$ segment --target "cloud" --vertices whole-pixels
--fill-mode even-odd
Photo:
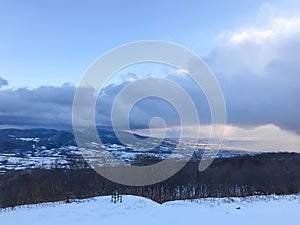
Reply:
[[[0,89],[3,87],[8,85],[8,81],[3,78],[0,76]]]
[[[24,88],[0,90],[0,127],[14,126],[39,127],[55,127],[62,128],[66,127],[71,128],[72,124],[72,112],[73,100],[76,90],[76,86],[65,84],[59,87],[49,86],[43,86],[32,89]],[[150,120],[155,117],[160,117],[164,119],[167,125],[171,127],[180,125],[180,120],[178,114],[173,106],[164,100],[154,97],[148,97],[138,102],[131,110],[129,120],[132,129],[139,129],[148,128]],[[103,89],[99,97],[96,107],[96,119],[97,125],[106,126],[111,126],[111,112],[114,101],[116,97],[122,89],[136,80],[129,79],[118,84],[110,84]],[[180,70],[174,73],[168,74],[167,78],[182,86],[192,98],[196,98],[196,106],[199,111],[200,122],[207,123],[210,119],[210,111],[204,95],[186,74],[184,77]],[[81,113],[82,117],[83,124],[85,120],[85,114],[87,99],[82,99]],[[125,106],[129,104],[126,100],[133,96],[123,96],[123,101],[121,103]],[[141,87],[135,90],[133,94],[142,93],[145,87]],[[162,88],[158,85],[152,87],[153,90]],[[79,90],[82,91],[89,91],[89,93],[94,93],[93,90]],[[130,77],[136,77],[133,73]],[[119,114],[125,114],[121,110]],[[163,90],[168,92],[171,90]]]
[[[280,39],[292,36],[292,35],[299,34],[300,30],[300,19],[295,17],[291,17],[293,18],[273,18],[270,22],[267,29],[263,29],[247,28],[240,31],[232,34],[229,40],[233,43],[240,43],[250,41],[250,42],[259,43],[264,43],[272,41],[278,41],[278,39]]]
[[[177,113],[174,107],[169,103],[164,100],[152,96],[143,99],[135,104],[132,108],[129,117],[129,122],[132,129],[137,129],[148,128],[150,122],[152,118],[157,117],[163,118],[168,126],[180,125],[180,121]],[[120,91],[133,81],[130,80],[117,85],[110,85],[103,89],[101,94],[96,108],[98,117],[97,118],[98,124],[104,123],[101,125],[111,126],[111,111],[115,100]],[[127,106],[131,106],[131,102],[127,101],[127,99],[131,99],[132,97],[136,96],[140,93],[143,93],[144,87],[139,87],[129,94],[125,95],[126,96],[122,95],[122,101],[118,104],[122,104],[119,113],[125,116]],[[151,87],[155,93],[159,93],[159,89],[162,87],[158,84]]]
[[[60,87],[47,86],[43,86],[33,89],[22,88],[16,89],[8,89],[0,91],[0,125],[5,126],[9,125],[14,126],[21,126],[60,127],[71,126],[71,111],[75,89],[72,85],[65,84]]]
[[[209,56],[209,62],[215,71],[223,73],[232,76],[235,74],[246,71],[252,72],[258,74],[263,73],[268,64],[275,60],[289,60],[297,58],[298,54],[293,47],[299,47],[300,25],[300,17],[284,18],[280,17],[270,19],[266,26],[262,29],[254,28],[252,27],[240,29],[236,31],[226,33],[226,35],[221,35],[219,46],[213,50]]]
[[[251,28],[236,32],[225,38],[219,46],[213,50],[211,54],[205,59],[216,73],[223,90],[227,105],[229,123],[241,126],[255,126],[267,124],[274,124],[284,129],[295,131],[300,133],[300,107],[298,107],[300,103],[300,32],[300,18],[273,18],[269,25],[266,29],[259,29]]]
[[[38,88],[30,89],[26,88],[10,89],[0,90],[0,128],[12,126],[17,127],[44,127],[67,128],[71,128],[72,124],[72,109],[76,86],[65,84],[59,87],[49,86],[42,86]],[[159,99],[148,98],[140,102],[133,108],[129,118],[132,128],[147,128],[151,119],[156,116],[160,116],[166,119],[168,125],[178,124],[178,117],[172,106]],[[115,99],[119,92],[127,85],[133,81],[131,79],[116,85],[109,85],[104,88],[101,93],[98,100],[96,110],[96,119],[97,125],[106,126],[111,126],[111,110]],[[82,99],[82,106],[80,107],[83,124],[85,120],[85,114],[87,99]],[[79,89],[83,92],[94,93],[93,90]],[[128,104],[125,101],[120,104]],[[142,91],[143,87],[136,92]],[[130,77],[134,77],[133,73]]]

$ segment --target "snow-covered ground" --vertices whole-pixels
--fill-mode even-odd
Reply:
[[[127,225],[141,224],[145,225],[176,224],[214,224],[219,225],[223,224],[254,225],[265,225],[300,224],[300,195],[276,196],[258,196],[243,198],[213,198],[190,201],[179,201],[169,202],[161,205],[144,198],[132,196],[123,196],[123,203],[111,203],[111,197],[100,197],[83,201],[66,204],[62,202],[18,207],[14,211],[10,210],[4,210],[0,211],[0,224],[3,225],[33,225],[37,224],[50,225],[68,225],[96,224],[113,225]]]

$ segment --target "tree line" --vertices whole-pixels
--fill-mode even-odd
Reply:
[[[117,184],[106,179],[98,174],[81,161],[76,159],[70,168],[38,169],[30,169],[18,171],[8,171],[0,176],[0,207],[3,208],[27,204],[32,204],[64,200],[68,201],[72,199],[81,199],[98,196],[110,195],[116,190],[123,195],[136,195],[146,197],[160,203],[173,200],[186,199],[192,199],[210,197],[239,197],[262,194],[291,194],[300,192],[300,154],[294,153],[265,153],[252,156],[244,156],[229,158],[218,158],[203,172],[198,171],[199,161],[193,161],[187,162],[186,166],[178,173],[163,182],[157,184],[146,186],[134,187]],[[139,157],[135,164],[138,165],[148,165],[158,161],[155,159]],[[179,163],[175,160],[168,163]]]

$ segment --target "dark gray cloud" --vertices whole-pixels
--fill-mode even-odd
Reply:
[[[264,73],[259,76],[257,74],[245,73],[237,75],[233,79],[221,73],[216,73],[222,88],[226,102],[229,123],[240,126],[254,126],[272,123],[284,129],[300,132],[300,122],[299,118],[300,112],[300,79],[298,75],[299,68],[300,63],[288,61],[273,61],[264,69]],[[64,85],[60,87],[44,86],[34,89],[28,89],[24,88],[0,90],[0,125],[23,126],[58,127],[71,127],[73,98],[76,88],[71,85]],[[146,128],[153,117],[162,117],[166,122],[168,126],[173,126],[181,124],[179,118],[174,108],[169,104],[157,98],[150,98],[140,101],[132,110],[130,116],[130,124],[132,128]],[[169,75],[168,78],[181,85],[193,99],[198,110],[201,124],[210,122],[210,111],[205,96],[199,88],[192,80],[187,77],[180,76],[174,75]],[[110,115],[113,102],[117,94],[130,82],[125,82],[117,85],[110,85],[103,89],[97,104],[96,111],[96,120],[99,125],[111,126],[111,120]]]
[[[155,117],[163,118],[167,126],[179,126],[181,123],[180,118],[177,111],[171,104],[164,100],[160,98],[156,97],[149,97],[140,101],[135,104],[130,113],[129,121],[130,125],[133,129],[144,128],[148,128],[150,120]],[[182,87],[192,98],[199,113],[199,119],[201,123],[206,123],[210,121],[210,114],[209,107],[206,100],[205,96],[195,83],[188,77],[183,77],[172,74],[167,77]],[[102,94],[101,94],[96,108],[98,117],[97,118],[98,124],[102,122],[109,126],[111,125],[111,121],[110,117],[113,104],[116,97],[121,90],[131,82],[125,82],[118,85],[110,85],[103,89]],[[143,92],[144,87],[140,87],[140,90],[134,90],[137,92]],[[158,86],[150,87],[155,91],[156,88],[161,88]],[[131,97],[129,96],[125,96],[125,99]],[[168,92],[171,90],[166,90],[164,91]],[[127,104],[125,101],[123,104]],[[185,112],[188,114],[189,112]]]
[[[0,89],[3,87],[8,85],[8,81],[3,78],[0,76]]]
[[[2,127],[13,126],[55,127],[71,127],[72,119],[72,105],[76,87],[71,85],[66,84],[59,87],[47,86],[43,86],[33,89],[24,88],[0,90],[0,124]],[[129,119],[130,125],[133,129],[142,128],[148,128],[149,123],[152,118],[157,117],[163,118],[168,126],[180,125],[180,119],[175,109],[172,105],[161,99],[153,97],[149,97],[140,101],[132,108]],[[128,81],[117,85],[112,84],[105,87],[102,91],[99,97],[96,108],[96,121],[98,125],[107,126],[111,126],[111,111],[115,98],[122,89],[132,81]],[[196,105],[200,113],[200,121],[202,122],[208,118],[205,115],[210,115],[208,105],[202,104],[206,99],[202,93],[191,80],[184,78],[171,75],[169,78],[176,82],[186,89],[189,94],[197,99]],[[85,115],[86,100],[82,98],[82,119]],[[140,91],[144,90],[142,86]],[[82,90],[87,91],[91,92],[91,90]]]
[[[8,125],[15,126],[38,126],[45,127],[43,126],[59,127],[70,126],[71,122],[71,108],[76,87],[66,84],[60,87],[44,86],[33,89],[22,88],[16,89],[8,89],[0,91],[0,125],[4,126]]]

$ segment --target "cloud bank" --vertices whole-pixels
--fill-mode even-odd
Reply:
[[[71,111],[75,90],[75,86],[65,84],[60,87],[46,86],[42,86],[38,88],[32,89],[23,88],[0,90],[0,126],[11,126],[56,127],[71,126]]]

